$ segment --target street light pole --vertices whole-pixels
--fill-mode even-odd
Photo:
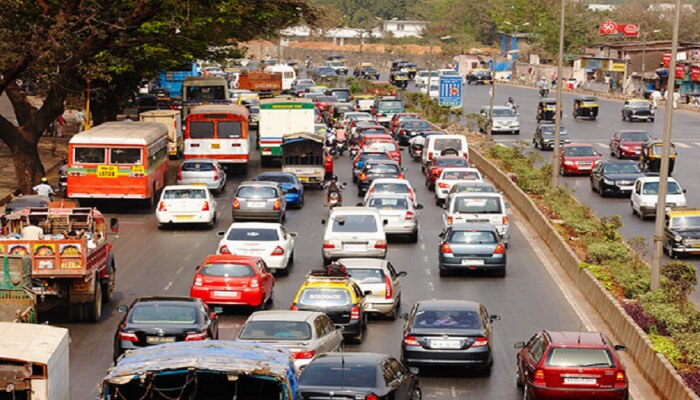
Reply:
[[[487,139],[490,143],[493,139],[492,135],[493,119],[493,112],[495,93],[496,66],[496,57],[493,58],[492,65],[492,71],[490,93],[489,114],[487,130]]]
[[[675,91],[675,76],[676,60],[678,47],[679,25],[681,4],[681,0],[676,0],[674,19],[671,56],[668,78],[668,92],[670,98],[666,101],[663,136],[663,143],[656,211],[654,236],[653,240],[654,244],[652,260],[651,290],[655,290],[660,287],[661,265],[663,253],[664,225],[669,169],[670,159],[669,161],[670,151],[671,133],[673,110],[673,104],[672,97]]]
[[[563,58],[564,44],[565,22],[565,0],[561,0],[560,30],[559,47],[558,59],[557,78],[557,90],[555,114],[555,123],[554,142],[552,162],[552,186],[557,188],[558,184],[560,163],[560,140],[561,118],[563,117],[562,106],[562,99],[563,81],[562,77],[563,73]]]

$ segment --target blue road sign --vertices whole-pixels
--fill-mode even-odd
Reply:
[[[439,106],[458,107],[462,107],[462,81],[461,76],[441,76],[439,80]]]

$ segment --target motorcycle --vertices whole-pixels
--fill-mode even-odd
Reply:
[[[415,161],[419,161],[423,158],[422,157],[424,146],[422,145],[416,145],[414,144],[409,147],[409,154]]]
[[[342,206],[342,197],[341,197],[339,192],[332,192],[328,194],[327,199],[327,204],[330,209],[331,209],[337,206]]]
[[[347,149],[347,142],[345,141],[341,141],[337,140],[335,144],[336,155],[343,156],[343,154]]]
[[[355,145],[350,146],[349,153],[351,159],[355,159],[355,158],[359,152],[360,148],[359,149],[359,145],[355,144]]]
[[[545,97],[548,96],[549,92],[549,89],[547,88],[540,88],[539,91],[539,93],[541,97]]]

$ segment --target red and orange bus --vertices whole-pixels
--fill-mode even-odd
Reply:
[[[236,105],[204,105],[193,107],[186,119],[185,143],[184,158],[207,158],[214,159],[224,164],[237,164],[243,167],[247,166],[249,159],[248,119],[249,113],[245,107]]]
[[[164,124],[151,122],[107,122],[74,136],[69,143],[67,187],[67,197],[78,199],[84,198],[99,199],[132,199],[147,200],[152,204],[159,190],[165,186],[166,174],[168,166],[168,129]]]

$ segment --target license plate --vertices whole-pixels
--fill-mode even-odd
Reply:
[[[476,259],[478,260],[470,259],[463,259],[462,262],[463,265],[484,265],[484,260]]]
[[[253,208],[262,208],[264,207],[266,203],[264,202],[249,202],[247,203],[248,207]]]
[[[232,298],[240,298],[240,292],[238,291],[214,291],[213,294],[215,297]]]
[[[457,340],[431,340],[430,343],[431,348],[438,349],[458,349],[462,346],[460,346],[460,342]]]
[[[147,336],[146,341],[149,344],[155,344],[170,343],[175,342],[175,337],[167,337],[151,336]]]
[[[349,251],[358,252],[367,250],[365,245],[344,245],[344,250]]]
[[[307,183],[309,180],[309,178],[307,177],[298,177],[299,181],[303,183]]]
[[[193,219],[193,216],[187,215],[179,215],[174,217],[176,218],[174,219],[179,220],[189,220]]]
[[[116,166],[106,166],[102,165],[97,167],[97,177],[100,178],[117,178],[118,172],[118,167]]]
[[[566,384],[581,385],[592,385],[596,384],[596,379],[594,378],[564,378],[564,383]]]
[[[212,143],[211,146],[212,149],[220,149],[220,144],[218,143]]]

